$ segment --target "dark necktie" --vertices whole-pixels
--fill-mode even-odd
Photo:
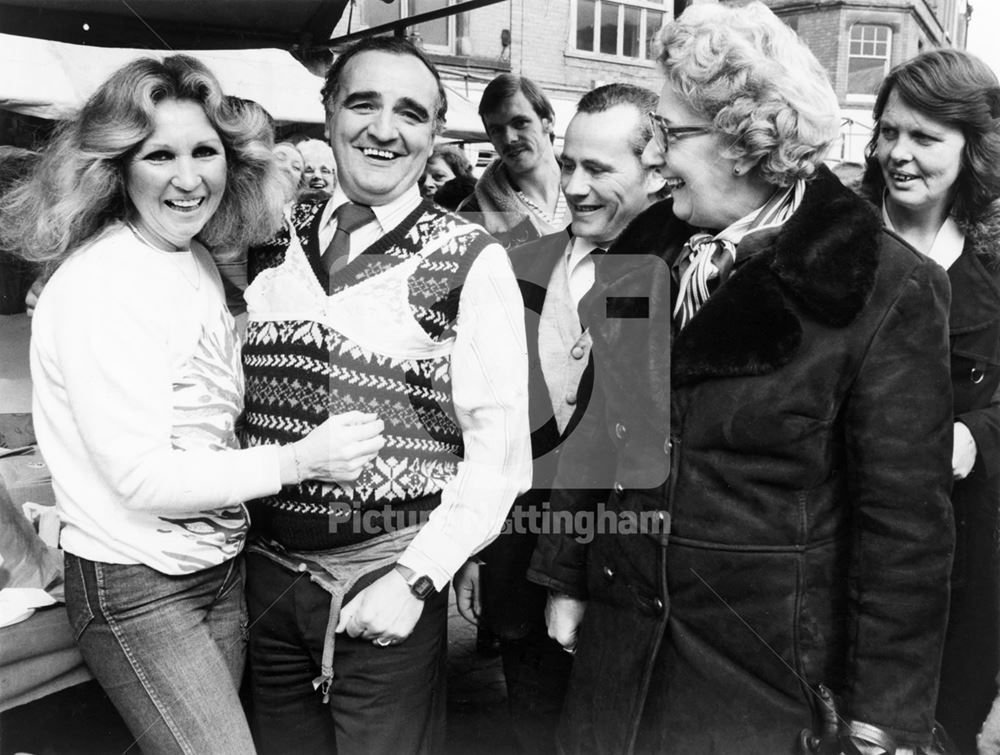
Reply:
[[[321,265],[328,273],[331,278],[346,266],[349,260],[350,242],[350,234],[367,224],[376,219],[372,209],[368,206],[348,202],[335,209],[334,216],[337,222],[337,227],[333,238],[330,244],[321,256]]]

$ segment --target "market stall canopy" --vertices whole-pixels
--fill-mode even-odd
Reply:
[[[0,28],[4,33],[94,46],[181,49],[227,49],[274,47],[284,49],[321,44],[328,41],[349,0],[132,0],[0,0]]]
[[[173,53],[168,51],[113,48],[99,48],[0,34],[0,108],[28,115],[50,119],[62,119],[73,115],[88,97],[114,70],[134,58],[144,56],[163,57]],[[322,124],[326,118],[319,96],[323,79],[312,74],[286,51],[274,49],[254,50],[199,50],[187,52],[205,63],[219,79],[225,93],[257,101],[280,123]],[[475,103],[446,85],[449,105],[445,137],[465,141],[486,140]]]
[[[91,93],[115,70],[130,60],[144,56],[161,58],[174,53],[170,51],[114,48],[99,48],[0,34],[0,108],[47,119],[61,119],[74,114]],[[312,74],[286,51],[274,49],[251,50],[200,50],[187,52],[205,63],[217,77],[226,93],[259,102],[278,122],[324,123],[324,110],[319,97],[323,79]]]

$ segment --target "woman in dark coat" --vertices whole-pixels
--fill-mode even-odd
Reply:
[[[1000,663],[1000,430],[1000,238],[1000,85],[987,64],[959,50],[937,50],[920,55],[895,68],[883,83],[874,108],[875,123],[865,189],[880,208],[885,224],[948,272],[952,290],[950,318],[951,363],[954,398],[953,501],[957,535],[948,631],[943,659],[937,717],[962,753],[976,753],[976,737],[997,691],[996,677]]]
[[[882,229],[870,206],[841,185],[820,162],[838,130],[837,103],[823,70],[798,38],[759,2],[747,7],[695,4],[662,31],[660,63],[666,75],[648,155],[672,188],[672,199],[647,211],[598,265],[598,283],[581,305],[593,338],[596,398],[562,455],[552,509],[579,512],[598,503],[579,489],[611,487],[608,505],[623,526],[636,517],[644,532],[625,525],[615,535],[607,523],[589,546],[555,534],[541,537],[529,576],[549,587],[549,633],[577,654],[559,738],[564,752],[717,754],[905,751],[930,746],[954,536],[950,502],[952,419],[947,340],[948,284],[945,271]],[[663,343],[673,321],[673,350]]]

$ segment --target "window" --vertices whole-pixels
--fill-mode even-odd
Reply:
[[[643,60],[655,58],[655,51],[652,43],[665,20],[667,0],[576,0],[573,33],[573,45],[576,51]]]
[[[372,27],[391,22],[407,17],[442,9],[452,4],[455,0],[397,0],[390,4],[377,0],[365,0],[365,13],[367,26]],[[454,35],[454,16],[438,19],[409,27],[408,32],[417,34],[426,49],[437,52],[450,52]]]
[[[879,86],[889,69],[890,55],[891,29],[886,26],[866,24],[855,24],[851,29],[849,43],[847,94],[849,99],[860,100],[873,100]]]

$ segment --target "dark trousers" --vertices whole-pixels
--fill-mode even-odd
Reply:
[[[329,704],[323,704],[321,693],[313,688],[313,680],[319,676],[323,646],[329,615],[330,595],[301,572],[291,572],[260,554],[247,554],[247,602],[250,620],[250,686],[252,701],[252,723],[259,753],[266,755],[273,753],[367,755],[442,752],[444,735],[447,596],[445,591],[428,599],[412,635],[402,643],[383,648],[375,646],[370,640],[354,639],[343,633],[337,635]]]
[[[544,626],[534,628],[526,637],[514,640],[501,639],[500,646],[513,731],[520,750],[527,755],[545,755],[555,752],[555,735],[567,689],[573,658],[555,641],[548,637]]]

